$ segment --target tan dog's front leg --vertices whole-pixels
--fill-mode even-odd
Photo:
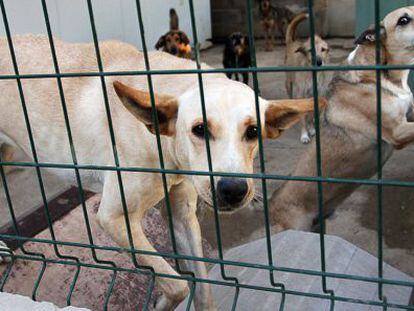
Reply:
[[[149,242],[143,231],[141,223],[146,210],[154,205],[157,200],[162,198],[162,192],[159,187],[152,185],[152,188],[145,186],[151,181],[137,179],[123,178],[124,183],[125,195],[128,205],[128,214],[130,227],[135,249],[140,250],[154,252],[156,251]],[[102,198],[98,213],[99,222],[106,232],[110,234],[113,240],[120,246],[126,248],[130,247],[126,226],[125,217],[122,208],[116,176],[112,174],[105,180]],[[189,289],[187,281],[183,280],[157,277],[156,280],[164,295],[157,302],[154,310],[172,310],[189,294]],[[177,272],[161,257],[157,256],[135,255],[140,265],[153,267],[156,273],[178,276]]]
[[[179,254],[199,257],[203,257],[202,242],[200,227],[196,214],[197,202],[197,194],[193,186],[190,181],[186,180],[178,185],[171,188],[170,195],[170,202],[174,223],[174,231]],[[194,306],[197,311],[208,310],[216,310],[213,302],[210,285],[201,282],[196,285],[195,300]],[[207,270],[204,262],[189,260],[182,261],[185,269],[194,273],[197,278],[207,279]],[[167,218],[167,212],[165,207],[162,212],[164,217]]]
[[[1,161],[4,162],[11,162],[13,161],[14,153],[14,147],[8,144],[5,143],[1,145],[0,150]],[[6,175],[15,169],[16,169],[16,167],[10,166],[3,166],[4,172]]]

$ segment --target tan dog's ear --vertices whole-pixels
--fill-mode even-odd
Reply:
[[[156,132],[152,116],[151,98],[149,93],[132,88],[116,80],[113,84],[116,92],[124,106],[139,120],[145,124],[151,133],[155,134]],[[171,136],[175,134],[175,121],[177,116],[178,106],[177,100],[173,96],[159,95],[154,95],[157,112],[160,135],[164,135]]]
[[[299,121],[305,114],[314,111],[314,101],[313,97],[308,99],[277,100],[270,101],[265,113],[265,137],[267,138],[274,139],[280,136],[283,131],[289,128]],[[325,107],[328,101],[324,98],[319,98],[319,108],[321,109]]]
[[[355,41],[355,44],[363,45],[366,44],[371,44],[376,42],[376,33],[375,26],[373,25],[371,25],[368,29],[361,34]],[[383,40],[386,34],[386,32],[385,28],[381,22],[380,27],[380,39]]]

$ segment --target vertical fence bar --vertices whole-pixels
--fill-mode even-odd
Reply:
[[[314,103],[315,136],[316,150],[317,177],[323,177],[322,166],[321,142],[320,140],[320,114],[318,102],[319,102],[317,71],[312,71],[312,79]],[[320,227],[320,241],[321,263],[321,271],[326,272],[325,238],[325,224],[323,202],[323,183],[319,181],[317,182],[318,192],[318,219]],[[309,20],[312,59],[312,66],[316,67],[316,60],[315,37],[316,34],[313,7],[313,0],[308,0]],[[326,277],[322,275],[322,286],[323,292],[331,295],[331,299],[330,310],[334,310],[335,302],[334,295],[334,291],[327,288]]]
[[[381,70],[376,69],[376,86],[377,108],[377,179],[381,181],[383,176],[382,167],[382,104],[381,81]],[[377,220],[378,260],[378,276],[381,280],[383,277],[383,206],[382,202],[383,196],[383,188],[380,183],[377,187]],[[380,21],[380,4],[379,0],[375,0],[375,34],[376,38],[375,42],[376,54],[375,52],[376,61],[376,65],[380,65],[381,63]],[[378,297],[386,303],[386,297],[383,296],[383,284],[380,280],[378,284]],[[384,310],[386,310],[388,306],[384,305]]]
[[[210,175],[210,184],[211,190],[215,224],[219,259],[222,260],[224,259],[221,236],[221,232],[220,221],[218,212],[216,192],[214,181],[214,174]],[[192,32],[194,40],[196,68],[201,70],[200,57],[200,53],[196,21],[194,11],[194,5],[193,0],[188,0],[190,12]],[[201,73],[197,73],[200,96],[202,115],[204,129],[208,129],[207,122],[207,114],[205,104],[204,88],[203,83],[203,78]],[[227,276],[224,268],[224,264],[220,262],[220,269],[222,278],[225,280],[234,282],[236,290],[234,299],[233,301],[232,310],[236,309],[239,293],[239,282],[237,278]],[[208,166],[208,170],[210,173],[214,173],[213,167],[211,155],[211,151],[208,131],[204,130],[204,136],[207,156]]]
[[[170,236],[172,244],[173,252],[176,256],[177,252],[176,240],[174,231],[173,218],[169,196],[169,191],[166,177],[165,168],[164,158],[162,149],[161,136],[159,129],[159,123],[157,111],[155,101],[155,97],[151,74],[147,74],[147,84],[148,84],[151,102],[152,114],[152,119],[155,125],[156,139],[159,158],[159,162],[161,170],[162,181],[168,216]],[[143,50],[145,66],[145,70],[150,71],[150,66],[147,47],[145,37],[145,30],[143,24],[142,14],[141,10],[140,1],[136,0],[136,4],[137,14],[141,39]],[[178,259],[175,259],[175,263],[177,268],[179,269]]]
[[[56,77],[62,108],[70,149],[73,164],[77,165],[78,163],[75,146],[74,146],[72,133],[63,87],[62,81],[61,77]],[[79,197],[83,213],[89,244],[94,246],[93,234],[90,225],[89,217],[86,205],[84,193],[79,169],[75,166],[74,170],[79,191]],[[51,27],[49,17],[46,0],[41,0],[49,43],[55,73],[60,74],[60,69],[58,61]],[[111,261],[103,261],[98,259],[95,249],[91,248],[92,257],[95,262],[112,266],[112,267],[116,267],[115,263]],[[113,270],[113,274],[109,284],[109,288],[113,287],[116,277],[117,272]],[[108,290],[105,298],[104,309],[107,309],[111,292]]]
[[[152,278],[151,282],[155,282],[155,278],[154,269],[149,266],[140,265],[136,258],[135,248],[132,235],[124,189],[122,178],[121,171],[117,170],[116,172],[121,199],[122,210],[123,210],[125,221],[128,239],[130,247],[132,260],[135,267],[144,274],[150,274]],[[110,109],[108,95],[105,81],[105,77],[101,74],[100,79],[105,109],[108,122],[109,131],[115,165],[116,167],[120,167],[118,154],[112,120],[112,117]],[[104,73],[103,67],[96,28],[92,4],[91,0],[87,0],[87,5],[93,39],[99,73]],[[150,286],[149,289],[152,293],[154,286]],[[145,308],[147,308],[146,304]]]
[[[154,123],[160,167],[162,172],[161,173],[163,188],[164,193],[168,219],[169,232],[174,255],[178,255],[176,239],[174,229],[173,213],[172,212],[166,173],[165,172],[165,166],[161,140],[161,136],[159,128],[159,123],[155,101],[155,96],[151,74],[147,74],[147,82],[150,94],[152,113],[152,119]],[[145,71],[150,71],[150,65],[147,46],[145,36],[145,29],[143,23],[142,11],[141,9],[140,0],[135,0],[136,5],[137,15],[144,57],[145,67]],[[194,276],[192,272],[183,271],[180,267],[178,259],[174,258],[175,266],[178,273]],[[192,298],[194,294],[196,283],[192,282],[190,290],[190,298]],[[190,299],[188,305],[191,306],[192,299]]]
[[[253,78],[253,87],[255,94],[255,105],[257,122],[258,136],[260,171],[262,174],[266,174],[265,161],[263,142],[263,135],[261,125],[261,118],[259,100],[259,96],[260,92],[257,72],[252,72]],[[272,267],[274,266],[271,242],[271,236],[268,204],[267,195],[267,188],[266,179],[264,176],[261,180],[262,195],[264,199],[263,202],[265,224],[266,244],[269,266]],[[253,27],[252,0],[246,0],[246,4],[248,16],[248,22],[249,44],[251,65],[253,68],[257,68],[256,52]],[[282,297],[279,310],[283,310],[284,308],[286,296],[285,292],[285,287],[283,283],[276,283],[273,270],[269,270],[269,274],[270,284],[274,287],[278,287],[282,289]]]

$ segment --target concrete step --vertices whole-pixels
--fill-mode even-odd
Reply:
[[[78,308],[70,306],[64,308],[60,308],[51,303],[47,302],[36,302],[25,296],[0,292],[0,310],[5,311],[29,311],[27,310],[34,311],[91,311],[88,309],[82,308]]]
[[[274,265],[281,267],[320,271],[321,267],[320,250],[320,238],[318,234],[294,231],[286,231],[271,237]],[[325,236],[326,272],[354,275],[366,277],[377,277],[378,259],[343,239],[333,236]],[[378,301],[378,286],[374,283],[333,278],[328,278],[327,283],[328,289],[334,290],[335,295],[355,299]],[[240,289],[236,310],[240,311],[263,310],[278,310],[281,300],[281,294],[272,292],[261,291],[246,289]],[[284,284],[287,290],[298,291],[306,293],[324,294],[320,276],[306,275],[288,272],[274,272],[275,281]],[[229,250],[225,255],[226,260],[251,263],[268,264],[267,248],[265,238]],[[231,266],[225,266],[226,276],[237,277],[241,284],[270,287],[269,272],[266,270]],[[317,311],[329,310],[330,304],[329,300],[292,295],[287,295],[284,310]],[[235,293],[235,287],[213,285],[212,289],[215,302],[218,310],[231,310]],[[412,288],[392,285],[384,285],[384,293],[390,303],[408,305]],[[335,310],[363,311],[368,310],[383,310],[379,307],[345,302],[335,302]],[[384,277],[389,279],[414,282],[413,278],[384,263]],[[209,279],[216,280],[222,280],[220,266],[216,264],[209,273]],[[178,310],[185,310],[186,301],[179,306]],[[396,310],[391,308],[387,310]]]

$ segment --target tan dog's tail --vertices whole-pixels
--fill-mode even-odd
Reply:
[[[303,13],[298,15],[291,21],[291,22],[288,27],[286,33],[286,43],[287,45],[293,43],[296,39],[296,31],[298,26],[301,22],[309,17],[309,14],[305,13]]]
[[[171,8],[170,11],[170,31],[175,30],[179,31],[179,19],[177,14],[174,8]]]

